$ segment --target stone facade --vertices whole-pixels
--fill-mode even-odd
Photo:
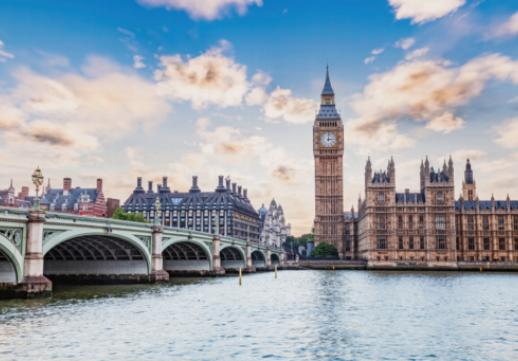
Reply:
[[[219,176],[218,184],[215,190],[210,192],[203,192],[199,189],[197,176],[193,176],[191,189],[187,192],[170,191],[167,177],[163,177],[162,184],[158,186],[156,191],[153,190],[153,183],[149,181],[147,191],[142,188],[142,178],[137,178],[137,185],[133,192],[123,205],[124,210],[131,213],[141,213],[148,222],[155,222],[157,200],[159,200],[161,222],[164,226],[187,229],[204,232],[236,237],[245,240],[259,242],[259,215],[252,205],[248,197],[247,190],[230,181],[230,177],[225,180],[223,176]]]
[[[356,256],[369,262],[388,263],[451,263],[456,261],[456,247],[454,183],[454,174],[453,163],[451,159],[437,170],[430,166],[428,159],[420,165],[420,189],[417,193],[406,190],[402,193],[396,192],[396,167],[393,158],[389,161],[386,171],[373,172],[369,158],[365,168],[365,199],[359,201],[359,210],[357,220],[357,230],[358,246],[356,250]]]
[[[287,237],[291,235],[291,228],[290,224],[287,224],[285,218],[282,206],[273,199],[270,204],[269,209],[265,208],[264,203],[258,212],[260,220],[260,242],[268,246],[281,247],[286,240]]]
[[[436,170],[430,166],[428,159],[421,163],[420,172],[420,190],[416,192],[405,191],[401,193],[396,191],[396,168],[394,160],[390,160],[385,171],[373,172],[370,159],[367,162],[365,169],[365,197],[358,200],[358,211],[353,210],[344,214],[344,238],[345,258],[366,260],[370,265],[379,266],[456,267],[459,263],[482,262],[505,263],[518,261],[518,201],[507,200],[478,200],[472,167],[469,159],[465,167],[462,195],[456,201],[454,190],[454,168],[452,158]]]
[[[480,200],[477,195],[476,184],[469,159],[466,165],[463,184],[462,196],[455,204],[456,211],[457,247],[457,258],[461,261],[481,261],[518,262],[518,201],[510,200],[509,196],[504,200],[497,200],[493,197],[489,200]]]

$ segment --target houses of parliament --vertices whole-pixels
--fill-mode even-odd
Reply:
[[[321,96],[321,105],[313,126],[313,146],[315,166],[315,214],[314,227],[315,243],[325,242],[335,245],[341,259],[362,260],[373,266],[401,267],[456,267],[461,264],[506,264],[518,262],[518,202],[509,198],[502,200],[480,200],[477,195],[475,173],[470,160],[466,160],[462,185],[462,194],[456,200],[454,182],[455,173],[452,159],[435,169],[427,158],[421,162],[419,173],[420,185],[415,193],[407,189],[402,192],[396,191],[396,163],[391,157],[385,171],[373,172],[370,157],[366,163],[364,175],[364,195],[358,201],[357,208],[345,213],[343,209],[343,170],[344,130],[341,118],[335,107],[335,96],[327,70],[324,87]]]

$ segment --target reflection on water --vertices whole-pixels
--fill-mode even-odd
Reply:
[[[518,274],[512,274],[291,271],[280,272],[276,281],[271,273],[246,275],[243,287],[239,287],[236,277],[204,279],[176,279],[167,285],[57,286],[52,299],[21,301],[0,301],[0,360],[241,360],[273,359],[282,360],[518,360]]]

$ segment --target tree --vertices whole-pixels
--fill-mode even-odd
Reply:
[[[146,221],[143,215],[139,213],[129,213],[125,211],[121,208],[117,208],[113,214],[111,219],[125,220],[129,221],[146,223]]]
[[[338,259],[338,251],[336,247],[334,245],[323,242],[324,243],[319,243],[315,248],[312,253],[311,256],[317,258]]]

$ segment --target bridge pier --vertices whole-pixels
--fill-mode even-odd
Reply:
[[[224,274],[225,272],[221,265],[221,259],[220,255],[221,245],[221,241],[219,235],[214,235],[212,241],[212,249],[213,271],[212,269],[213,274]]]
[[[266,252],[265,263],[266,268],[268,269],[272,269],[271,254],[272,254],[270,249],[269,248]]]
[[[27,229],[26,246],[24,258],[24,277],[16,291],[17,295],[28,298],[51,295],[52,287],[52,282],[43,275],[43,264],[44,260],[43,253],[43,228],[45,220],[45,213],[40,210],[34,210],[29,212],[28,216]]]
[[[169,280],[169,273],[164,270],[163,266],[162,243],[162,227],[159,225],[153,225],[152,230],[152,241],[151,243],[152,253],[150,280],[152,282],[160,282]]]
[[[246,247],[246,271],[249,272],[255,272],[255,268],[253,265],[252,253],[252,249],[250,244],[251,243],[247,242]]]

